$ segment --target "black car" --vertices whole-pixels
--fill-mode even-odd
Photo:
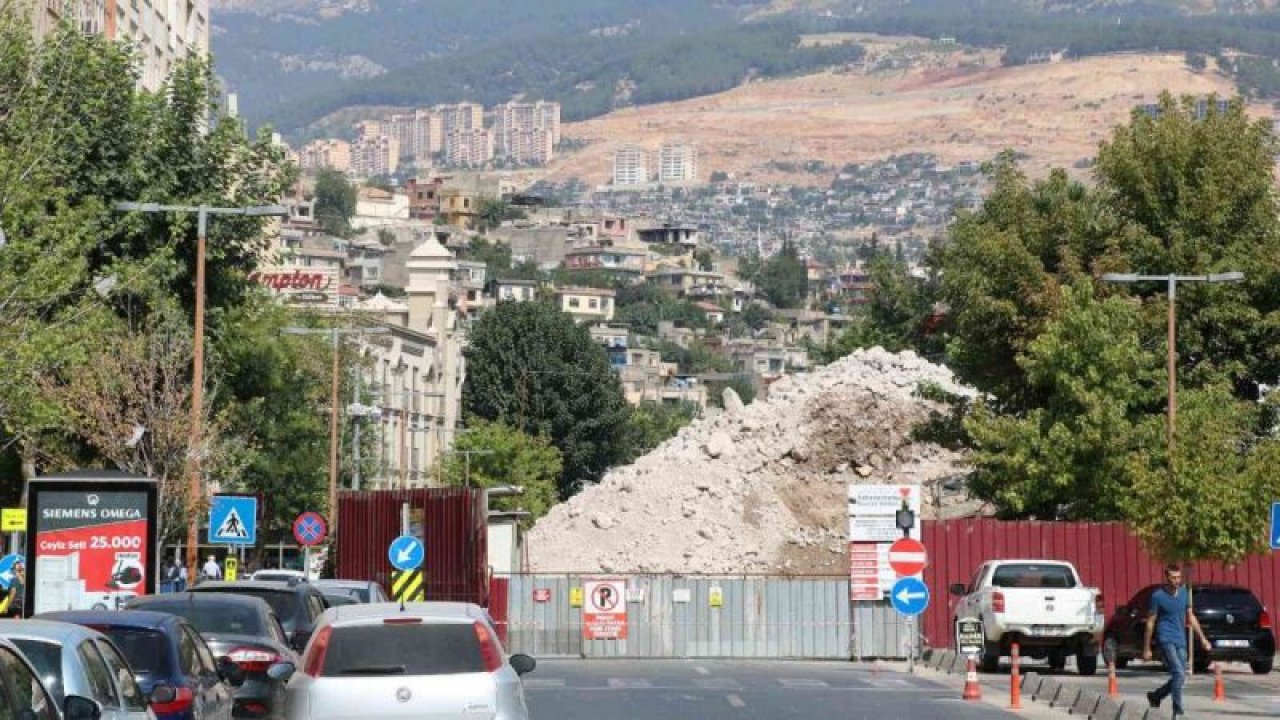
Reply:
[[[281,624],[265,601],[254,597],[224,594],[186,592],[142,597],[130,602],[128,609],[167,613],[185,618],[204,639],[213,655],[221,661],[225,658],[238,666],[243,676],[242,684],[235,688],[232,715],[236,718],[285,718],[285,684],[269,676],[268,671],[272,666],[284,662],[297,665],[298,657],[290,646]]]
[[[1276,649],[1276,642],[1269,612],[1248,588],[1226,585],[1206,584],[1192,587],[1192,600],[1195,614],[1213,649],[1207,653],[1197,645],[1194,656],[1194,667],[1197,672],[1205,672],[1213,661],[1247,661],[1255,674],[1266,674],[1272,671]],[[1116,667],[1123,668],[1130,660],[1142,658],[1145,629],[1152,595],[1161,585],[1151,585],[1141,590],[1117,610],[1104,629],[1103,656],[1107,657],[1114,653]]]
[[[323,594],[314,586],[304,581],[257,581],[211,582],[205,581],[190,590],[196,594],[211,593],[231,594],[256,597],[266,601],[282,625],[291,646],[299,653],[304,649],[314,630],[316,621],[328,606]]]

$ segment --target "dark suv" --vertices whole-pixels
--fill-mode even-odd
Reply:
[[[205,581],[191,589],[194,593],[228,593],[256,597],[266,601],[278,619],[288,638],[291,647],[300,652],[304,649],[314,630],[316,621],[329,605],[322,594],[315,586],[303,581],[258,581],[212,582]]]
[[[1255,674],[1266,674],[1272,671],[1276,647],[1271,618],[1267,610],[1249,589],[1237,586],[1206,584],[1192,587],[1192,599],[1195,614],[1213,649],[1207,653],[1197,646],[1194,656],[1196,672],[1205,672],[1213,661],[1247,661]],[[1151,585],[1141,590],[1117,610],[1104,629],[1103,652],[1104,657],[1114,652],[1116,667],[1123,668],[1130,660],[1142,657],[1145,629],[1152,594],[1161,585]]]

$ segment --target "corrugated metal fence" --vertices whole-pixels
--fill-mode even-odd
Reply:
[[[628,633],[627,640],[584,640],[581,608],[571,606],[570,591],[596,575],[514,575],[509,578],[506,614],[508,645],[513,652],[526,652],[536,657],[721,658],[777,658],[848,659],[854,656],[851,640],[853,631],[847,578],[831,577],[807,578],[774,577],[639,575],[625,576],[629,598],[627,605]],[[866,609],[868,622],[892,611]],[[712,606],[713,588],[718,588],[722,606]],[[545,601],[534,600],[536,591]]]
[[[953,611],[957,599],[947,593],[948,584],[969,582],[980,563],[993,559],[1042,558],[1069,561],[1076,565],[1086,584],[1102,589],[1108,617],[1141,588],[1161,581],[1161,564],[1147,554],[1138,540],[1122,523],[1004,522],[987,519],[966,519],[923,523],[922,539],[930,554],[930,563],[924,574],[933,599],[924,616],[925,639],[938,647],[951,646]],[[1227,567],[1219,563],[1197,563],[1186,576],[1192,583],[1226,583],[1247,586],[1272,610],[1280,606],[1280,553],[1249,558],[1236,567]]]

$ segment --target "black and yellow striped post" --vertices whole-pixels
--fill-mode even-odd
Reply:
[[[425,584],[423,571],[419,569],[407,571],[396,571],[392,573],[392,596],[394,600],[401,602],[420,602],[425,600]]]

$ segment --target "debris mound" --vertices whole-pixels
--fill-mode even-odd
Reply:
[[[767,398],[744,407],[732,390],[726,392],[725,413],[696,421],[633,464],[611,470],[602,481],[552,509],[530,532],[527,541],[529,569],[535,572],[627,572],[821,574],[847,574],[847,488],[850,483],[921,484],[925,517],[951,517],[975,514],[982,509],[966,499],[963,479],[967,471],[964,454],[913,439],[913,430],[936,412],[946,412],[936,392],[972,397],[975,391],[959,384],[947,368],[926,361],[912,352],[894,353],[874,348],[861,350],[808,374],[784,378],[771,385]]]

